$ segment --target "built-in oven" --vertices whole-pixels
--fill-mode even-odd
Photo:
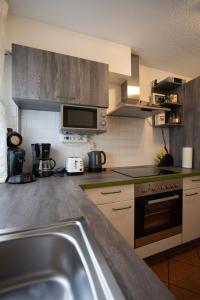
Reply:
[[[146,245],[178,234],[182,232],[182,179],[174,179],[172,180],[168,180],[153,182],[139,184],[135,185],[135,248],[141,247]]]

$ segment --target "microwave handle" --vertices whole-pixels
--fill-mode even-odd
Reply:
[[[179,195],[173,195],[175,196],[171,196],[157,199],[153,200],[145,200],[145,203],[148,205],[150,205],[162,203],[168,201],[179,199]]]

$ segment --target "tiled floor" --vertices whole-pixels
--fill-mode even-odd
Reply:
[[[150,265],[152,269],[157,275],[168,287],[178,300],[200,300],[200,247],[193,248],[195,249],[185,251],[180,254],[168,257],[164,260]]]

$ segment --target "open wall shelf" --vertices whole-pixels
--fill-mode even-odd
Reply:
[[[165,128],[182,127],[184,122],[183,109],[182,100],[179,96],[178,89],[181,85],[180,83],[176,83],[163,80],[155,84],[156,80],[152,82],[152,102],[156,104],[160,107],[169,109],[169,111],[164,113],[166,114],[161,116],[153,117],[153,121],[154,127],[159,128]],[[174,95],[172,94],[177,95],[177,99],[174,99]],[[165,119],[165,124],[162,124],[163,119]],[[177,100],[177,102],[170,102],[170,100],[172,101]]]
[[[171,124],[173,123],[169,124],[171,123],[165,123],[167,124],[159,125],[154,125],[155,128],[168,128],[177,127],[181,127],[185,125],[182,123],[177,123]]]
[[[171,103],[167,102],[169,103],[165,102],[167,103],[163,103],[159,106],[161,107],[174,109],[178,108],[182,106],[182,104],[178,103]]]

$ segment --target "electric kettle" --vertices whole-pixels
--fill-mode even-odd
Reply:
[[[106,162],[106,155],[104,151],[92,151],[88,153],[89,158],[88,171],[93,172],[101,172],[102,170],[102,164],[103,166]]]

